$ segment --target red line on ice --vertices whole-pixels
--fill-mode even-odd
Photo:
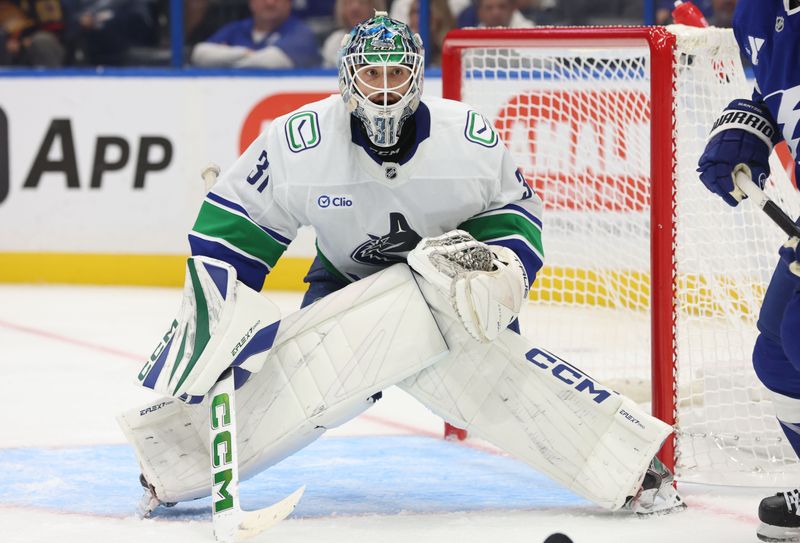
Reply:
[[[27,326],[0,320],[0,326],[14,330],[65,343],[86,348],[124,358],[137,361],[144,361],[147,356],[134,354],[109,347],[65,336],[44,330],[34,328]]]

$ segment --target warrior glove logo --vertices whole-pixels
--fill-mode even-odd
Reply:
[[[390,232],[382,236],[368,234],[370,239],[357,247],[351,255],[352,259],[359,263],[370,265],[385,266],[399,262],[405,262],[407,252],[415,248],[422,238],[410,226],[406,218],[400,212],[394,212],[389,214]]]

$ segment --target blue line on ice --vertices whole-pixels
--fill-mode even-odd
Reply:
[[[307,485],[306,493],[294,515],[301,517],[375,514],[426,513],[491,510],[582,508],[590,504],[514,459],[491,454],[438,439],[412,436],[376,437],[326,437],[241,485],[242,507],[249,509],[270,505],[303,484]],[[4,479],[0,491],[0,504],[36,507],[68,512],[119,516],[133,515],[141,494],[138,478],[138,466],[132,449],[126,445],[50,449],[26,448],[0,450],[0,469]],[[207,518],[210,514],[210,499],[179,504],[171,509],[160,508],[155,516],[174,519]]]

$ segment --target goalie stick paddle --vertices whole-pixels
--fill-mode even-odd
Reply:
[[[782,229],[785,233],[791,237],[800,237],[800,228],[795,223],[776,203],[771,200],[755,182],[753,182],[749,174],[745,171],[744,167],[740,163],[734,170],[733,176],[735,187],[745,194],[757,204],[774,223]]]
[[[272,506],[252,511],[243,511],[240,506],[235,401],[235,391],[233,373],[229,368],[210,391],[210,448],[212,484],[212,519],[215,538],[222,543],[232,543],[255,535],[278,523],[285,518],[294,510],[304,491],[304,485],[285,498]]]

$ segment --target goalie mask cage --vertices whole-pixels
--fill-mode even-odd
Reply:
[[[759,306],[786,236],[748,201],[733,209],[703,187],[695,170],[713,121],[733,98],[749,97],[753,87],[746,81],[731,30],[672,27],[469,29],[450,31],[443,47],[443,96],[465,102],[490,120],[533,187],[545,202],[544,231],[545,265],[537,279],[523,326],[526,335],[611,387],[643,403],[652,402],[652,413],[675,427],[677,433],[664,444],[662,457],[680,479],[720,484],[783,485],[800,475],[797,459],[776,422],[770,394],[756,379],[751,362]],[[793,217],[800,212],[797,193],[775,155],[766,192]]]

